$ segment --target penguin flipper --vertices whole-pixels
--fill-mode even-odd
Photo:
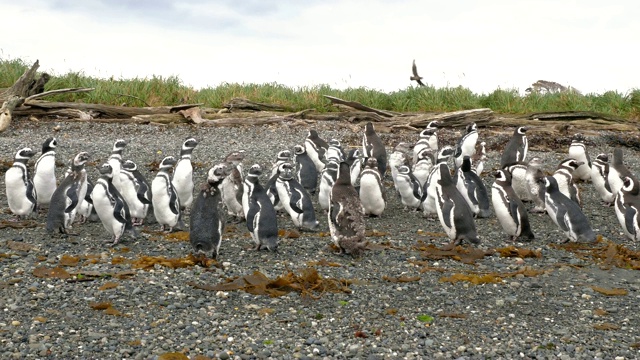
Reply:
[[[137,197],[140,202],[145,205],[150,205],[151,201],[146,197],[146,193],[149,191],[147,183],[139,182],[139,184],[137,192]]]
[[[515,201],[510,201],[509,199],[505,199],[509,204],[509,208],[511,216],[511,217],[515,223],[517,228],[520,228],[521,224],[521,216],[519,204]]]
[[[170,198],[169,205],[170,209],[174,214],[178,214],[180,208],[179,199],[175,190],[171,184],[171,182],[167,185],[171,187],[170,194]]]
[[[626,209],[625,214],[625,227],[629,234],[631,234],[635,235],[636,231],[635,232],[635,227],[636,217],[638,213],[637,209],[633,205],[629,205]]]
[[[31,203],[36,204],[37,202],[37,194],[35,190],[33,182],[30,180],[27,181],[26,196],[27,198]]]
[[[302,200],[303,196],[301,193],[299,189],[292,189],[293,191],[291,192],[290,201],[290,206],[292,210],[299,214],[301,214],[304,212],[302,208],[298,205],[302,203]]]
[[[254,233],[253,232],[255,228],[255,219],[260,210],[260,204],[256,202],[253,202],[249,204],[249,209],[247,213],[246,220],[247,227],[249,231],[249,232]]]

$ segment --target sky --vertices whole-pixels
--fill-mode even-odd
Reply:
[[[39,60],[41,70],[61,75],[71,71],[102,78],[136,78],[177,76],[186,85],[199,89],[227,83],[277,83],[296,88],[325,84],[338,89],[364,87],[385,92],[403,90],[410,86],[411,64],[414,58],[424,82],[437,88],[463,86],[477,93],[489,93],[498,88],[523,90],[539,79],[574,87],[584,93],[601,93],[612,90],[624,93],[640,86],[640,68],[637,55],[640,49],[640,3],[633,0],[580,0],[454,0],[450,1],[414,0],[383,1],[377,0],[350,1],[326,0],[182,0],[0,0],[5,35],[0,38],[0,59],[20,58],[29,63]]]

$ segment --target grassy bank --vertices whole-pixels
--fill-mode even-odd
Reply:
[[[214,88],[195,90],[182,84],[178,77],[161,77],[126,79],[99,79],[86,76],[80,72],[70,72],[66,74],[54,74],[45,90],[72,87],[93,87],[97,90],[89,93],[64,95],[47,98],[52,101],[77,101],[115,105],[126,103],[130,106],[147,106],[174,105],[186,103],[203,103],[208,107],[219,108],[233,97],[244,97],[253,101],[278,104],[288,107],[292,111],[314,108],[322,112],[333,109],[321,95],[330,95],[357,102],[376,108],[401,112],[451,111],[487,107],[499,113],[516,114],[550,111],[594,111],[634,119],[640,119],[640,88],[627,94],[611,91],[600,94],[585,94],[569,93],[519,95],[517,91],[498,89],[488,94],[476,94],[463,87],[450,88],[412,87],[389,93],[363,88],[341,90],[333,89],[326,85],[310,87],[292,88],[275,83],[261,84],[222,84]],[[30,65],[18,59],[8,60],[0,59],[0,88],[11,86]]]

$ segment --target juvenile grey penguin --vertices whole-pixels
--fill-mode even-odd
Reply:
[[[137,226],[142,225],[147,215],[152,204],[152,198],[150,186],[144,177],[139,171],[136,163],[131,160],[126,160],[122,165],[120,173],[121,185],[122,190],[121,194],[127,203],[132,219],[133,225]]]
[[[445,146],[439,149],[435,167],[433,166],[426,181],[423,186],[422,204],[423,214],[426,218],[433,214],[437,214],[437,210],[438,204],[436,200],[437,196],[436,188],[441,177],[440,172],[441,167],[439,165],[443,163],[446,164],[449,158],[452,157],[455,152],[455,148],[449,146]]]
[[[179,223],[181,219],[181,207],[177,192],[173,186],[170,177],[170,171],[176,163],[176,159],[172,156],[168,156],[163,159],[159,165],[159,171],[153,180],[151,185],[153,210],[155,219],[161,226],[161,231],[171,232]]]
[[[456,172],[454,181],[459,192],[460,192],[475,216],[479,218],[485,218],[489,217],[491,213],[490,206],[490,202],[487,189],[480,177],[471,169],[471,163],[470,156],[465,155],[461,166]]]
[[[48,206],[51,200],[51,197],[57,186],[55,171],[56,152],[57,142],[56,138],[52,137],[45,140],[42,146],[42,153],[36,161],[33,178],[33,183],[36,191],[38,204],[39,207]]]
[[[585,138],[582,134],[576,133],[573,138],[568,151],[569,155],[568,157],[576,160],[577,162],[582,163],[573,173],[574,180],[589,181],[591,176],[591,168],[592,164],[588,153],[586,147]]]
[[[330,158],[326,166],[321,173],[320,185],[319,186],[318,202],[322,210],[329,210],[330,204],[330,198],[331,190],[337,178],[340,165],[339,166],[340,161],[335,158]],[[349,176],[350,182],[351,180],[351,176]]]
[[[117,139],[114,143],[110,157],[108,158],[108,162],[111,166],[113,170],[113,183],[116,189],[120,190],[120,180],[119,175],[121,167],[123,160],[123,152],[126,146],[127,146],[127,142],[123,139]]]
[[[517,163],[525,163],[526,157],[528,150],[528,141],[526,135],[528,128],[524,126],[520,126],[515,129],[513,134],[511,138],[505,147],[502,156],[500,164],[500,168],[503,169],[508,166]]]
[[[5,179],[6,193],[9,207],[11,211],[18,219],[29,216],[36,209],[37,203],[37,193],[28,170],[27,163],[36,153],[30,148],[26,147],[19,150],[15,155],[13,165],[5,172]]]
[[[365,126],[365,130],[363,138],[363,156],[366,158],[372,157],[376,158],[378,171],[379,171],[382,178],[385,176],[387,168],[387,154],[386,149],[384,144],[378,135],[375,131],[374,126],[372,122],[368,122]]]
[[[635,176],[628,169],[623,162],[623,152],[621,148],[616,148],[613,152],[613,156],[612,161],[609,166],[609,171],[607,177],[612,194],[617,194],[623,186],[623,181],[624,177],[630,177],[635,179]]]
[[[543,213],[546,211],[545,204],[545,196],[544,198],[545,188],[543,182],[544,175],[542,168],[543,163],[541,158],[537,157],[533,157],[528,162],[525,177],[527,188],[530,198],[534,205],[532,212],[539,213]]]
[[[183,142],[180,153],[180,158],[176,163],[171,182],[177,194],[180,203],[181,211],[188,209],[190,209],[193,198],[193,191],[194,187],[193,176],[193,168],[191,159],[193,150],[195,149],[198,144],[197,139],[190,137]]]
[[[456,169],[461,167],[465,156],[469,156],[470,158],[475,155],[476,151],[476,146],[479,134],[478,135],[477,127],[476,123],[471,123],[466,126],[466,133],[459,138],[456,148],[456,152],[454,158]]]
[[[582,205],[580,195],[579,189],[572,177],[575,171],[581,164],[574,159],[569,158],[562,161],[554,172],[553,176],[556,180],[558,185],[559,191],[574,201],[580,206]]]
[[[413,148],[413,163],[417,162],[417,157],[419,152],[424,149],[427,148],[431,149],[434,153],[438,153],[439,147],[437,132],[439,125],[439,121],[431,121],[426,127],[425,129],[420,132],[418,140]]]
[[[426,182],[428,177],[436,162],[435,156],[433,150],[426,148],[418,153],[418,160],[414,164],[412,170],[413,174],[423,186]]]
[[[315,211],[311,197],[307,190],[295,179],[294,168],[291,163],[284,163],[280,165],[279,176],[276,182],[276,186],[280,200],[284,208],[290,216],[295,226],[305,230],[316,231],[320,223],[316,219]]]
[[[71,163],[71,167],[69,172],[58,186],[52,195],[47,216],[47,221],[46,228],[49,233],[53,233],[56,230],[63,234],[69,234],[69,230],[75,218],[78,206],[85,197],[87,192],[87,175],[85,165],[89,158],[88,152],[80,152],[74,158]]]
[[[365,215],[372,216],[381,216],[386,206],[386,197],[378,167],[377,161],[375,157],[369,157],[366,161],[365,167],[361,175],[360,180],[359,197],[364,209]]]
[[[242,203],[242,199],[244,191],[244,180],[242,174],[242,162],[245,156],[245,151],[243,150],[230,152],[223,161],[227,168],[228,174],[224,178],[219,186],[221,192],[222,200],[227,209],[227,214],[235,218],[235,222],[239,222],[245,219],[245,215]]]
[[[218,257],[226,222],[226,211],[223,207],[222,197],[220,187],[223,180],[227,175],[228,168],[225,163],[215,165],[207,172],[207,180],[200,187],[193,202],[190,214],[190,226],[189,239],[195,253],[202,253],[215,259]]]
[[[395,185],[397,182],[398,167],[402,166],[410,166],[412,161],[409,153],[411,149],[411,145],[407,142],[399,142],[395,147],[392,152],[389,156],[389,166],[391,173],[392,179]],[[398,191],[397,186],[395,191]]]
[[[93,205],[104,227],[113,238],[109,240],[113,246],[118,244],[126,229],[132,231],[133,229],[129,208],[125,200],[113,184],[113,169],[108,163],[104,163],[100,169],[100,177],[95,184],[90,196],[93,201]]]
[[[324,169],[325,165],[324,161],[325,157],[325,153],[327,150],[329,145],[325,140],[320,137],[315,129],[310,129],[304,143],[305,148],[307,153],[314,163],[318,172],[320,172]]]
[[[294,147],[295,161],[297,165],[296,178],[297,180],[310,195],[315,195],[318,184],[318,176],[319,174],[312,159],[308,155],[304,146],[300,145],[295,145]]]
[[[247,227],[255,244],[254,250],[258,250],[265,248],[271,251],[277,251],[278,245],[278,231],[276,211],[265,190],[261,185],[259,181],[259,177],[262,172],[260,165],[254,164],[250,169],[248,174],[245,179],[245,194],[243,197],[243,204],[245,201],[245,195],[247,205],[246,220]]]
[[[543,178],[545,185],[545,202],[547,213],[552,220],[565,234],[569,240],[580,242],[591,243],[596,241],[596,236],[591,227],[589,220],[582,212],[578,204],[560,192],[558,186],[556,179],[552,176],[547,176]]]
[[[615,204],[615,208],[616,216],[622,228],[624,233],[629,239],[637,241],[640,240],[640,218],[639,214],[640,208],[640,187],[635,178],[626,176],[623,180],[623,185],[616,197]]]
[[[402,204],[407,208],[413,210],[418,210],[421,206],[423,191],[423,186],[413,174],[408,166],[403,165],[398,168],[398,173],[396,179],[395,186],[400,196]]]
[[[511,176],[507,170],[499,170],[494,173],[495,180],[492,186],[492,203],[497,218],[503,229],[509,237],[510,241],[514,241],[521,237],[526,241],[532,241],[535,237],[531,229],[526,208],[522,201],[518,198],[511,186]]]
[[[449,168],[446,162],[442,162],[438,164],[440,177],[435,187],[436,193],[437,211],[438,217],[443,228],[453,244],[458,245],[465,241],[475,244],[479,244],[480,240],[478,237],[473,214],[469,206],[463,197],[457,189],[450,174]]]
[[[338,176],[334,185],[331,190],[330,201],[330,208],[328,212],[328,222],[332,240],[342,253],[350,254],[354,257],[359,257],[366,248],[367,242],[365,235],[365,230],[364,211],[357,192],[350,181],[349,165],[344,161],[339,164]]]
[[[614,203],[616,194],[612,192],[608,179],[609,167],[608,155],[603,153],[597,155],[596,159],[592,162],[591,171],[591,180],[594,187],[605,205],[610,206]]]

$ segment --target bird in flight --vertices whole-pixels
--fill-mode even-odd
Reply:
[[[423,82],[420,80],[424,77],[419,76],[417,71],[417,67],[414,58],[412,66],[412,71],[413,75],[410,78],[410,80],[414,80],[421,86],[425,86]]]

